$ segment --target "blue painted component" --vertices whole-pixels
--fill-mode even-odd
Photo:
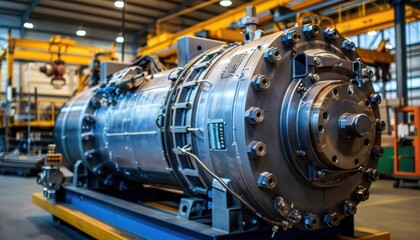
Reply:
[[[137,215],[133,215],[129,209],[117,209],[112,205],[100,202],[92,198],[68,191],[66,194],[66,202],[70,202],[72,207],[92,217],[112,226],[119,228],[145,238],[150,239],[182,240],[185,239],[196,239],[195,237],[189,236],[179,231],[169,229],[162,224],[157,223],[151,219],[141,218]]]
[[[117,198],[90,190],[69,186],[64,186],[60,191],[57,202],[64,203],[74,209],[92,217],[102,222],[118,229],[145,239],[186,240],[192,239],[225,240],[264,239],[270,239],[272,231],[270,226],[261,226],[256,229],[238,232],[228,233],[214,229],[209,225],[195,221],[179,218],[174,214],[133,203]],[[334,227],[313,231],[303,231],[296,228],[286,231],[279,230],[273,239],[278,240],[303,239],[325,239],[339,233],[350,234],[353,230],[353,218],[349,217],[342,220],[343,226]]]

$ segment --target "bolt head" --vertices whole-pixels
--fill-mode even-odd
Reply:
[[[319,34],[320,30],[318,26],[316,25],[305,25],[303,29],[303,31],[306,37],[310,39],[314,38]]]
[[[245,117],[251,125],[252,124],[256,124],[263,121],[264,119],[264,111],[261,109],[257,107],[250,107],[245,113]]]
[[[320,81],[320,75],[318,74],[313,74],[311,73],[307,75],[309,76],[309,77],[312,82],[316,82]]]
[[[344,40],[342,43],[342,49],[345,49],[343,50],[349,53],[354,52],[355,52],[356,48],[355,44],[353,44],[355,43],[348,40]]]
[[[372,104],[380,104],[381,102],[381,96],[378,94],[371,94],[370,98],[369,99]]]
[[[324,37],[326,38],[330,41],[337,40],[339,38],[339,34],[337,30],[333,28],[327,28],[324,32]]]
[[[271,81],[266,75],[262,75],[258,74],[259,75],[254,76],[252,80],[252,85],[255,90],[260,91],[267,89],[270,87]]]
[[[299,34],[296,30],[286,32],[282,37],[282,40],[285,45],[288,46],[293,46],[291,45],[295,44],[300,41],[301,38]]]
[[[316,215],[312,214],[305,214],[303,221],[306,229],[307,228],[309,230],[314,230],[318,228],[319,226],[319,219]]]
[[[379,146],[374,146],[373,151],[373,155],[378,158],[382,157],[384,155],[384,151],[383,147]]]
[[[314,62],[317,66],[321,65],[322,62],[320,58],[318,57],[314,57]]]
[[[266,153],[266,146],[263,142],[257,141],[252,141],[247,147],[247,151],[250,156],[254,158],[262,158]]]
[[[357,199],[361,201],[365,201],[369,199],[369,192],[367,188],[363,187],[359,187],[359,188],[356,192]]]
[[[339,222],[340,222],[339,217],[339,215],[335,212],[331,213],[329,213],[324,215],[323,219],[326,225],[330,227],[334,226],[338,226]]]
[[[377,169],[369,168],[366,172],[367,176],[369,181],[373,182],[378,180],[379,178],[379,171]]]
[[[355,215],[357,211],[357,207],[355,203],[348,201],[347,200],[343,207],[343,211],[346,215],[351,216],[351,215]]]
[[[264,54],[264,59],[268,62],[273,64],[277,62],[282,58],[280,50],[276,47],[270,47]]]
[[[273,173],[267,172],[263,172],[258,176],[257,183],[259,187],[266,189],[274,189],[276,186],[276,178]]]
[[[378,121],[377,124],[378,129],[381,131],[385,131],[387,126],[386,122],[384,121]]]

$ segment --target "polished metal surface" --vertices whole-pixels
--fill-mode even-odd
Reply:
[[[86,91],[74,97],[62,110],[55,129],[55,138],[58,149],[63,155],[65,162],[70,166],[80,159],[88,165],[91,171],[107,184],[119,186],[125,182],[141,185],[146,183],[158,187],[179,188],[186,194],[205,199],[209,199],[213,178],[193,159],[178,149],[188,146],[190,151],[201,159],[208,168],[223,179],[229,179],[229,184],[252,206],[268,218],[281,220],[286,228],[297,226],[304,229],[314,229],[337,225],[344,216],[355,214],[357,203],[368,199],[371,180],[368,176],[376,168],[378,157],[374,152],[380,150],[379,103],[373,100],[373,87],[366,67],[354,51],[348,51],[346,41],[335,29],[313,26],[295,28],[256,39],[244,44],[231,44],[214,48],[193,59],[184,67],[138,78],[133,67],[130,77],[120,78],[123,73],[116,73],[108,85]]]

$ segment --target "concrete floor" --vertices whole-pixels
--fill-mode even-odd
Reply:
[[[55,223],[50,215],[31,203],[31,194],[34,192],[39,192],[43,189],[35,183],[35,178],[27,178],[10,175],[0,175],[0,239],[33,239],[37,240],[54,239],[64,240],[71,239],[88,239],[87,236],[68,227],[59,225]],[[394,181],[388,180],[380,180],[372,186],[370,200],[360,205],[356,217],[356,226],[391,232],[391,238],[394,240],[419,239],[420,231],[419,225],[420,219],[419,203],[420,199],[420,191],[415,184],[414,187],[395,189],[392,186]]]

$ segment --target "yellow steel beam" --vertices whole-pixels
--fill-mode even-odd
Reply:
[[[395,62],[395,58],[394,55],[391,54],[386,52],[379,52],[375,50],[371,50],[358,48],[357,51],[357,52],[365,63],[371,65],[375,64],[376,63],[391,63]]]
[[[379,30],[387,28],[394,26],[394,12],[393,7],[389,9],[375,12],[364,16],[356,17],[346,21],[336,23],[336,28],[339,32],[345,36],[351,36],[360,34],[375,30]],[[420,11],[410,6],[406,6],[406,21],[407,23],[415,21],[420,19]]]
[[[280,6],[284,6],[293,0],[257,0],[250,3],[231,10],[196,25],[174,34],[165,33],[152,38],[148,39],[147,46],[139,49],[138,55],[142,55],[156,53],[163,53],[165,49],[172,49],[176,44],[176,40],[183,36],[194,36],[196,32],[203,31],[215,32],[221,29],[227,28],[230,24],[235,22],[245,15],[245,8],[250,5],[255,6],[258,14],[268,11]],[[289,8],[294,11],[323,2],[322,0],[305,0],[297,4],[290,6]]]
[[[55,204],[43,197],[42,193],[32,193],[32,203],[74,227],[91,236],[96,239],[116,240],[137,239],[139,238],[126,232],[124,232],[100,221],[87,215],[73,209],[69,206],[62,204]]]
[[[39,51],[27,49],[21,49],[17,50],[14,50],[13,55],[14,59],[20,59],[28,61],[47,62],[54,61],[58,59],[59,57],[59,53],[57,52]],[[64,61],[66,64],[75,65],[89,65],[89,64],[92,59],[94,55],[95,54],[89,55],[77,55],[60,53],[60,59]]]

